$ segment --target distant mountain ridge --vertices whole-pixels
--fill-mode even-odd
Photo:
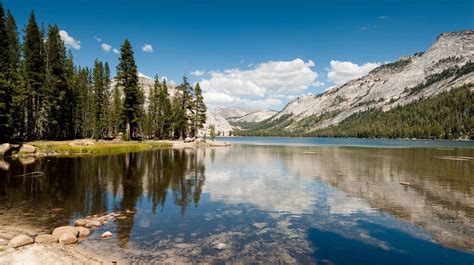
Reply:
[[[474,30],[466,30],[465,31],[446,33],[441,34],[430,48],[425,52],[402,58],[395,62],[383,65],[374,69],[367,75],[331,89],[322,94],[299,97],[290,102],[279,112],[259,127],[262,130],[271,130],[289,132],[309,132],[335,125],[340,123],[350,116],[354,114],[375,108],[379,108],[385,111],[420,100],[425,99],[467,84],[474,83]]]

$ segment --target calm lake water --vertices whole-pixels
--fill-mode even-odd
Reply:
[[[351,264],[474,264],[474,151],[472,142],[406,141],[304,138],[224,138],[234,142],[233,146],[205,149],[171,149],[106,156],[71,158],[44,158],[0,161],[0,223],[40,226],[47,232],[57,226],[71,224],[74,219],[98,213],[122,210],[135,210],[127,219],[114,221],[94,231],[87,240],[79,244],[81,248],[124,258],[132,262],[230,262]],[[15,176],[34,171],[46,172],[43,177],[31,178]],[[100,234],[109,229],[114,235],[110,240],[100,240]],[[221,251],[215,248],[220,242],[226,245]],[[410,186],[399,185],[401,181],[411,182]]]

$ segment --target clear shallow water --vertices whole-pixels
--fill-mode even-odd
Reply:
[[[276,263],[366,264],[473,264],[474,257],[474,150],[450,148],[369,148],[326,146],[288,146],[236,144],[229,148],[164,150],[108,156],[73,158],[44,158],[33,161],[4,161],[0,172],[0,222],[35,225],[48,231],[56,226],[69,224],[76,218],[102,212],[135,209],[136,213],[98,229],[79,247],[113,256],[123,257],[133,262],[227,262],[231,261]],[[23,178],[16,175],[38,170],[46,172],[43,178]],[[109,229],[115,236],[109,240],[100,240],[99,235]],[[214,248],[219,242],[226,245],[222,251]],[[409,181],[412,186],[401,186],[399,181]],[[64,208],[59,213],[53,208]]]

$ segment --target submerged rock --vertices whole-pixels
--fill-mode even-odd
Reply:
[[[112,233],[109,231],[104,232],[101,236],[101,238],[105,239],[108,238],[112,237]]]
[[[43,235],[38,235],[35,239],[35,243],[42,244],[52,244],[57,243],[59,239],[58,238],[57,236],[49,234],[41,234]]]
[[[76,243],[78,239],[77,238],[74,233],[68,232],[64,232],[59,238],[59,242],[66,245],[67,244],[72,244]]]
[[[16,248],[34,243],[34,240],[30,237],[26,235],[19,235],[10,240],[9,244],[8,242],[8,247],[15,248]]]
[[[225,243],[218,242],[216,243],[215,244],[214,248],[218,250],[222,250],[226,248],[227,247]]]

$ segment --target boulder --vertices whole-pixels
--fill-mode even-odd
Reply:
[[[112,233],[109,231],[104,232],[101,236],[101,238],[105,238],[104,239],[112,237]]]
[[[22,153],[31,154],[36,152],[36,147],[35,147],[31,145],[24,144],[20,146],[19,152]]]
[[[12,238],[8,244],[8,247],[15,248],[31,244],[35,243],[34,242],[34,240],[30,237],[26,235],[18,235],[19,236],[15,236],[13,239]]]
[[[5,143],[1,145],[0,146],[0,156],[7,156],[11,154],[11,145],[9,143]]]
[[[79,233],[79,237],[83,237],[83,238],[88,236],[90,234],[90,230],[84,227],[77,227],[77,229]]]
[[[77,219],[74,223],[75,226],[85,226],[87,224],[88,220],[86,219]]]
[[[53,244],[58,242],[58,237],[54,235],[48,234],[43,234],[36,236],[35,241],[36,243],[41,244]]]
[[[72,244],[76,243],[78,239],[77,238],[74,233],[68,232],[64,232],[59,238],[59,242],[66,245],[68,244]]]
[[[61,238],[61,234],[62,235],[66,233],[70,233],[76,236],[80,235],[79,234],[79,231],[77,227],[69,226],[60,226],[62,227],[58,227],[53,231],[52,235],[56,236],[59,238]]]
[[[87,224],[86,222],[85,227],[89,228],[92,227],[100,227],[102,223],[101,224],[100,220],[94,219],[90,219],[92,220],[87,220]]]
[[[32,164],[35,162],[35,158],[33,157],[20,157],[19,159],[20,163],[24,166]]]

